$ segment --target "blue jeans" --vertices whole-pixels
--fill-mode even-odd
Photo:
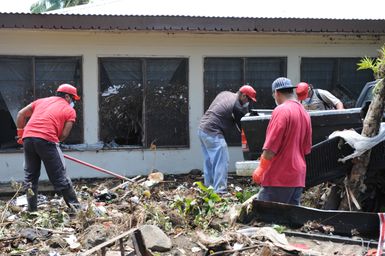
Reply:
[[[296,205],[300,205],[300,200],[303,189],[302,187],[262,187],[258,194],[257,199],[263,201],[270,201],[283,203]]]
[[[204,183],[206,187],[212,186],[216,193],[226,193],[227,191],[228,165],[229,167],[229,156],[227,144],[223,136],[217,135],[213,136],[206,133],[199,129],[198,134],[201,144],[202,151],[204,156]]]

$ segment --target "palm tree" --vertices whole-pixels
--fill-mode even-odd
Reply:
[[[86,4],[90,2],[90,0],[39,0],[33,4],[30,8],[31,12],[34,13],[38,13],[55,10],[69,7],[74,6]]]
[[[368,137],[372,137],[378,134],[385,107],[385,44],[379,51],[380,53],[379,58],[373,59],[366,57],[362,59],[360,63],[358,63],[358,70],[367,69],[371,69],[373,72],[375,77],[378,81],[373,91],[373,98],[364,120],[362,135]],[[346,190],[339,207],[340,210],[359,210],[363,197],[363,195],[366,189],[365,182],[365,176],[370,159],[371,150],[369,150],[361,156],[355,159],[354,159],[351,173],[344,181]],[[350,203],[352,200],[353,204]]]

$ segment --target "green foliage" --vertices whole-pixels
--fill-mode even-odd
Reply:
[[[273,225],[273,227],[278,233],[282,234],[286,229],[286,227],[285,226],[277,225]]]
[[[357,63],[358,68],[356,69],[359,70],[364,70],[368,69],[372,70],[376,79],[380,79],[383,78],[384,74],[383,75],[385,64],[385,46],[383,46],[379,51],[380,53],[378,58],[374,59],[366,56],[361,59],[359,63]]]
[[[198,195],[194,198],[190,197],[183,197],[176,195],[172,204],[171,207],[176,208],[186,219],[190,219],[194,225],[206,229],[213,218],[218,216],[229,208],[226,202],[217,194],[212,187],[206,187],[200,182],[195,182],[194,184],[197,188]]]
[[[356,70],[361,70],[370,69],[374,72],[374,77],[378,80],[373,90],[373,94],[377,94],[381,89],[383,85],[383,81],[385,74],[385,45],[378,51],[380,52],[379,57],[375,58],[377,59],[370,58],[366,56],[363,58],[361,60],[357,65],[358,65],[358,69]]]
[[[171,230],[172,228],[172,224],[169,216],[168,216],[159,208],[155,206],[151,205],[144,205],[145,210],[146,208],[147,218],[147,224],[155,225],[167,232]]]
[[[236,192],[235,195],[238,200],[242,203],[249,199],[252,196],[258,193],[260,188],[261,187],[256,186],[252,186],[247,188],[246,188],[241,191]]]
[[[64,227],[69,221],[70,220],[69,216],[65,211],[54,209],[50,210],[52,211],[32,212],[22,212],[21,216],[22,220],[28,223],[30,223],[30,225],[39,227],[52,229]]]

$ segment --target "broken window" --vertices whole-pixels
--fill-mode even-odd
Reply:
[[[39,98],[46,97],[54,95],[58,86],[63,83],[69,83],[76,86],[80,95],[82,90],[81,81],[81,58],[77,57],[28,57],[0,56],[0,124],[2,132],[0,136],[0,149],[14,148],[19,147],[15,140],[16,132],[16,117],[19,110],[33,101]],[[66,143],[73,144],[82,143],[83,119],[83,111],[81,102],[76,106],[77,116],[77,120]]]
[[[152,145],[167,147],[185,147],[189,145],[188,114],[187,59],[183,58],[99,58],[100,82],[99,114],[100,122],[100,139],[113,147],[126,146],[147,147]]]
[[[360,58],[301,58],[301,81],[304,81],[314,85],[314,87],[324,89],[329,91],[343,102],[345,108],[349,108],[354,107],[356,101],[364,85],[368,82],[374,80],[372,71],[368,70],[363,70],[357,71],[357,64],[360,60]]]
[[[273,108],[275,105],[271,90],[271,83],[278,77],[286,75],[286,65],[287,61],[285,57],[272,57],[250,58],[210,58],[212,57],[204,59],[204,109],[207,110],[209,106],[218,93],[225,90],[237,92],[241,85],[248,84],[254,87],[257,93],[257,103],[250,102],[250,108]],[[231,134],[227,137],[228,145],[240,145],[240,133],[234,128]]]

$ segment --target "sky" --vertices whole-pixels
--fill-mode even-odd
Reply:
[[[9,0],[11,1],[6,0],[2,0],[0,4],[0,12],[29,12],[30,7],[33,3],[39,1],[37,0]]]
[[[385,19],[385,0],[293,0],[208,0],[134,0],[90,0],[93,2],[103,2],[102,7],[93,14],[100,14],[108,9],[113,9],[113,14],[128,15],[175,15],[204,16],[224,16],[247,17],[287,17],[308,18],[336,18],[359,19]],[[29,12],[30,6],[39,0],[1,0],[0,7],[0,12]],[[80,13],[86,12],[90,9],[82,7]],[[64,12],[71,13],[70,8]]]

